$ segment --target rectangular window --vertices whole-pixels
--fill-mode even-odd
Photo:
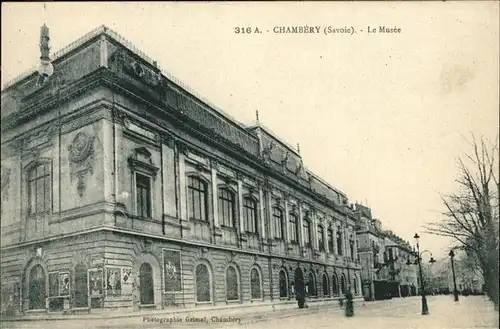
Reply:
[[[290,241],[292,243],[298,243],[298,238],[297,221],[297,217],[295,214],[291,213],[288,215],[290,216],[289,221]]]
[[[188,182],[188,202],[189,218],[192,219],[204,221],[208,221],[206,208],[207,204],[206,184],[201,180],[199,178],[190,176]]]
[[[49,165],[45,163],[37,165],[31,169],[28,173],[28,212],[30,215],[45,212],[50,210],[51,183],[50,176]]]
[[[328,244],[329,252],[332,253],[334,252],[334,246],[333,235],[333,231],[329,229],[328,232]]]
[[[303,228],[305,245],[309,247],[311,246],[311,237],[310,224],[309,220],[305,219],[303,221]]]
[[[324,238],[324,230],[322,226],[318,226],[318,232],[317,230],[318,238],[318,249],[321,251],[325,251]]]
[[[337,233],[337,245],[338,255],[343,255],[343,252],[342,235],[338,230]]]
[[[223,226],[230,227],[235,227],[234,223],[235,211],[234,193],[225,188],[221,188],[219,191],[219,197],[218,206],[219,220]]]
[[[136,199],[137,215],[144,218],[151,218],[151,181],[150,177],[140,174],[136,173]]]
[[[273,208],[273,225],[274,237],[278,239],[283,239],[284,236],[283,231],[283,215],[282,211],[278,208]]]
[[[249,198],[245,198],[244,201],[244,208],[243,213],[244,217],[245,231],[252,233],[258,233],[257,224],[257,206],[255,201]]]

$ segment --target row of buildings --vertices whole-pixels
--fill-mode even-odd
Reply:
[[[416,270],[403,264],[413,255],[410,246],[395,235],[382,229],[368,207],[350,204],[346,195],[306,169],[299,152],[258,122],[249,127],[238,123],[158,68],[156,63],[110,29],[101,26],[48,59],[48,30],[44,25],[41,35],[42,65],[4,86],[2,91],[1,172],[1,262],[2,312],[13,313],[115,309],[163,308],[179,306],[293,302],[296,293],[304,293],[312,300],[337,299],[349,289],[357,296],[368,300],[417,294]]]

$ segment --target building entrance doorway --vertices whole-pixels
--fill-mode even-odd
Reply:
[[[82,307],[83,308],[88,307],[88,279],[87,266],[80,264],[75,267],[75,283],[74,306],[78,308]]]
[[[46,308],[46,279],[45,274],[43,268],[39,265],[35,265],[31,270],[29,276],[29,309],[33,309],[38,310]]]

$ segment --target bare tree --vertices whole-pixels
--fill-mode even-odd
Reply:
[[[440,195],[446,210],[443,214],[443,219],[436,223],[429,223],[426,228],[428,233],[441,236],[452,237],[457,243],[457,247],[465,251],[468,255],[476,258],[485,281],[485,292],[498,310],[499,300],[499,261],[498,257],[499,247],[499,201],[500,187],[498,177],[498,160],[499,156],[498,139],[493,143],[489,143],[483,137],[479,142],[473,137],[472,147],[473,155],[466,154],[458,160],[458,167],[459,171],[457,180],[458,188],[456,194]]]

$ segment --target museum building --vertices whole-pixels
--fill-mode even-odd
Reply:
[[[355,227],[357,215],[345,195],[305,168],[300,153],[258,122],[251,126],[242,125],[210,104],[173,77],[161,71],[156,63],[113,31],[103,26],[91,32],[50,57],[48,27],[42,26],[40,39],[41,61],[39,66],[5,85],[2,91],[1,128],[1,196],[1,262],[2,312],[13,314],[47,312],[182,307],[209,305],[264,303],[295,303],[296,292],[306,292],[309,302],[338,298],[349,289],[361,297],[361,286]]]

